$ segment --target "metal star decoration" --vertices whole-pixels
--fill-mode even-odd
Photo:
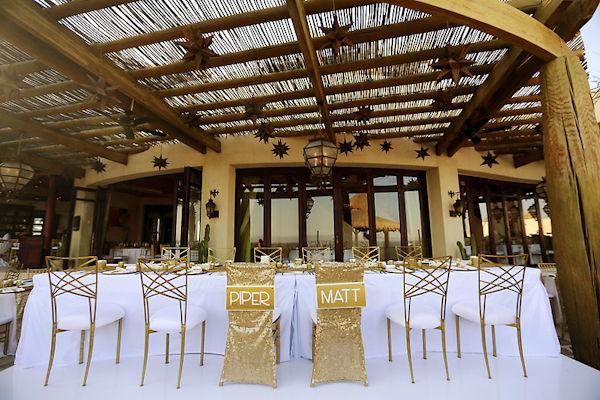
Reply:
[[[273,147],[272,151],[273,153],[276,157],[279,156],[281,160],[282,159],[284,155],[289,155],[288,152],[289,148],[286,143],[282,143],[281,139],[280,139],[277,144],[273,144],[274,149]]]
[[[353,143],[351,142],[346,141],[346,139],[344,139],[344,142],[340,142],[338,146],[339,147],[339,151],[340,153],[344,153],[347,157],[348,153],[353,153]]]
[[[334,19],[333,24],[331,28],[325,27],[319,27],[325,34],[326,42],[321,45],[320,49],[331,47],[336,57],[339,53],[340,49],[343,44],[350,46],[355,45],[348,39],[348,31],[351,27],[352,23],[349,24],[342,27],[340,27],[337,19],[337,15],[334,15]]]
[[[111,109],[117,101],[113,96],[114,92],[118,89],[118,86],[108,86],[104,80],[104,79],[101,75],[97,80],[92,77],[88,75],[89,84],[83,86],[92,93],[85,99],[85,102],[96,102],[98,105],[100,110],[104,112],[107,107]]]
[[[219,56],[209,48],[214,36],[212,35],[205,38],[202,36],[202,32],[198,29],[191,29],[189,30],[184,30],[184,34],[187,40],[184,42],[175,42],[187,50],[186,54],[183,56],[182,61],[185,63],[194,61],[197,70],[205,70],[212,66],[211,63],[211,57]]]
[[[162,156],[162,152],[161,151],[161,155],[158,157],[155,156],[153,162],[153,167],[158,167],[159,171],[163,168],[165,168],[166,170],[168,163],[167,158],[163,158]]]
[[[440,89],[434,96],[433,102],[431,106],[435,107],[436,111],[447,111],[449,106],[451,105],[454,97],[452,94],[447,91]]]
[[[391,142],[388,142],[387,140],[383,140],[385,141],[381,144],[380,143],[381,149],[381,151],[384,152],[384,150],[387,154],[389,151],[389,150],[393,149]]]
[[[258,138],[260,143],[260,141],[264,141],[265,144],[268,144],[269,139],[274,137],[271,133],[275,130],[271,127],[269,122],[261,122],[261,125],[257,127],[258,131],[254,133],[254,137]]]
[[[422,145],[420,150],[416,150],[414,151],[418,154],[416,158],[421,158],[425,161],[425,157],[430,156],[428,153],[429,148],[424,148]]]
[[[493,164],[500,164],[496,161],[497,155],[493,155],[489,150],[487,156],[481,156],[484,161],[482,162],[481,166],[486,165],[490,166],[488,167],[491,168],[492,168]]]
[[[355,117],[358,122],[362,122],[364,125],[370,119],[373,112],[373,110],[366,106],[360,106],[357,112],[352,113],[357,117]]]
[[[192,109],[182,114],[182,119],[183,123],[187,125],[190,128],[198,128],[200,124],[201,118],[201,117],[196,109]]]
[[[354,145],[355,148],[361,150],[361,151],[366,147],[370,147],[370,144],[368,140],[368,136],[366,134],[360,133],[356,135],[354,135],[355,140]]]
[[[103,172],[105,172],[106,164],[102,163],[100,159],[96,159],[93,163],[91,168],[99,174]]]
[[[250,118],[255,125],[258,117],[263,117],[263,112],[264,114],[263,108],[268,102],[262,102],[258,101],[255,97],[252,97],[250,101],[242,101],[242,102],[246,109],[242,117],[242,119]]]
[[[429,64],[431,67],[437,69],[442,69],[441,70],[436,79],[438,81],[443,80],[448,74],[452,78],[455,84],[459,84],[460,75],[472,77],[473,76],[468,67],[475,63],[476,61],[466,59],[465,57],[468,51],[470,45],[465,45],[458,48],[456,50],[448,43],[443,52],[437,51],[439,58],[437,62]]]
[[[12,64],[7,67],[0,69],[0,101],[5,102],[15,98],[21,98],[20,89],[29,87],[29,85],[23,84],[21,76],[17,75],[13,65]]]

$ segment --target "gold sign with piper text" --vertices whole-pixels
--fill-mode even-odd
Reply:
[[[238,311],[242,310],[249,311],[269,311],[274,309],[274,286],[226,286],[226,309],[229,311]]]
[[[316,285],[317,295],[317,309],[343,308],[347,308],[366,307],[366,302],[365,287],[364,282],[351,282],[347,283],[319,284]]]

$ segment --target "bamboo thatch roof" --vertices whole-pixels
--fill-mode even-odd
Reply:
[[[203,153],[207,148],[219,152],[222,137],[253,134],[261,122],[269,122],[275,137],[310,136],[322,129],[333,139],[361,132],[375,138],[407,137],[420,142],[437,142],[439,154],[447,149],[449,156],[465,145],[515,156],[515,167],[542,158],[540,89],[537,73],[542,61],[517,48],[511,65],[503,65],[500,82],[483,103],[473,96],[479,91],[492,90],[487,78],[506,58],[513,45],[486,33],[436,16],[398,6],[366,0],[250,1],[216,0],[191,1],[181,0],[14,0],[0,3],[0,158],[19,150],[37,169],[57,173],[69,167],[76,176],[99,157],[126,164],[128,155],[161,143],[182,142]],[[209,58],[209,68],[199,69],[199,63],[181,61],[187,50],[179,44],[190,29],[199,29],[204,38],[213,37],[209,48],[219,56]],[[469,44],[465,58],[474,62],[466,68],[472,76],[437,79],[440,72],[430,65],[441,59],[448,44],[456,51]],[[330,47],[322,48],[327,40],[321,27],[332,28],[335,15],[341,27],[351,24],[347,38],[353,46],[342,46],[337,56]],[[107,88],[114,87],[114,107],[102,111],[91,96],[90,83],[103,80]],[[542,0],[515,0],[507,3],[526,14],[534,15],[542,6]],[[544,24],[565,24],[564,7],[558,8]],[[264,107],[254,123],[245,106],[252,101]],[[579,36],[571,34],[569,45],[583,56],[583,44]],[[373,114],[364,123],[357,120],[358,107],[369,107]],[[131,121],[141,118],[128,135],[118,121]],[[197,114],[196,125],[187,126],[183,117],[189,112]],[[468,139],[475,135],[483,140],[477,144]]]

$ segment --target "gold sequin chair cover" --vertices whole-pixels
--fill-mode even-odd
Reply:
[[[229,326],[226,344],[224,363],[221,378],[220,385],[226,382],[235,382],[267,384],[277,388],[276,371],[275,344],[273,338],[273,311],[229,311]],[[274,285],[275,269],[271,264],[250,263],[238,264],[227,264],[227,285],[232,286],[267,286]]]
[[[361,308],[346,308],[344,309],[318,309],[314,348],[314,362],[311,386],[317,383],[345,380],[350,381],[359,381],[368,386],[364,357],[364,351],[361,333]],[[363,266],[359,263],[319,262],[315,264],[316,284],[324,284],[354,282],[363,282]]]

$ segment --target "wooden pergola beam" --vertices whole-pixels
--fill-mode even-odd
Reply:
[[[66,3],[47,8],[44,11],[58,21],[59,20],[70,16],[84,13],[100,9],[136,1],[137,0],[73,0]]]
[[[544,154],[543,149],[539,148],[528,152],[522,155],[517,155],[513,156],[514,164],[514,168],[519,168],[526,165],[536,161],[543,160]]]
[[[41,157],[38,155],[31,155],[21,152],[18,157],[19,160],[33,167],[36,173],[41,172],[52,174],[61,174],[64,172],[67,165],[50,159],[45,157]],[[0,159],[7,159],[15,156],[15,152],[8,150],[0,150]],[[81,169],[74,169],[72,172],[76,178],[81,178],[85,175],[85,171]]]

